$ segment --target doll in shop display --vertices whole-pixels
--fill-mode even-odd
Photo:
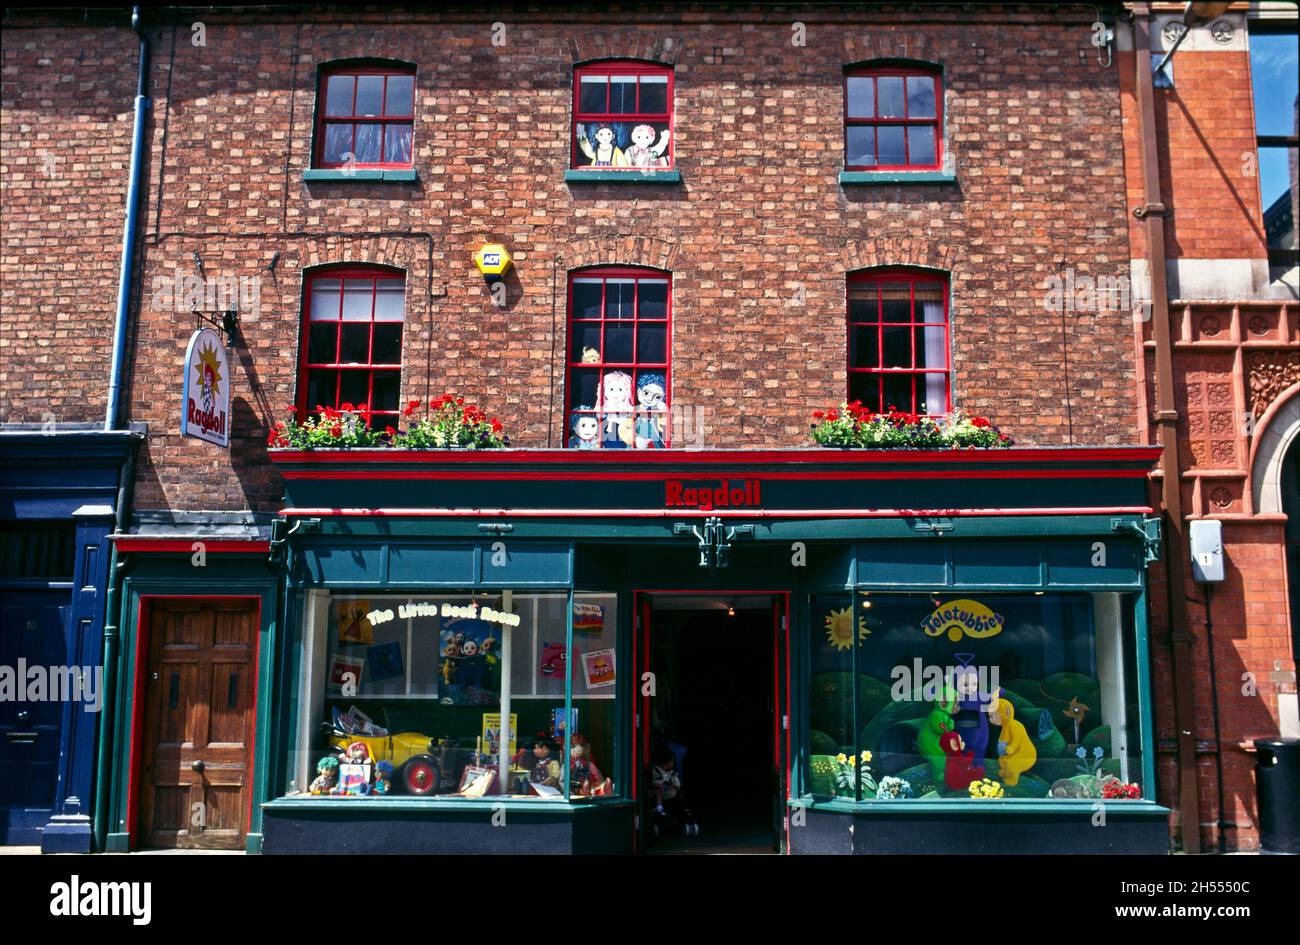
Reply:
[[[602,416],[601,449],[624,449],[634,445],[635,437],[633,418],[635,407],[632,401],[633,380],[626,372],[612,371],[603,376],[598,394],[596,409]]]
[[[957,691],[957,698],[955,718],[955,729],[961,736],[966,746],[977,762],[982,762],[986,755],[990,737],[988,713],[994,699],[999,698],[1000,690],[995,690],[991,693],[981,693],[979,689],[979,675],[975,666],[963,665],[956,670],[954,685]]]
[[[334,756],[327,756],[320,759],[316,768],[317,776],[310,784],[309,793],[313,795],[326,795],[334,793],[338,781],[339,759]]]
[[[598,364],[600,361],[600,352],[595,348],[585,345],[582,351],[581,362],[585,364]]]
[[[967,790],[972,781],[981,781],[985,776],[985,769],[977,763],[973,752],[968,749],[959,732],[953,731],[944,734],[940,740],[940,745],[946,756],[946,765],[944,775],[944,783],[949,789],[962,791]]]
[[[663,418],[657,415],[665,411],[666,386],[664,376],[656,372],[646,372],[639,375],[637,385],[637,399],[638,403],[635,427],[635,444],[637,449],[656,448],[664,448]]]
[[[679,754],[684,757],[687,749],[670,742],[659,754],[651,769],[652,827],[655,836],[661,836],[676,828],[686,837],[699,836],[699,826],[692,811],[686,805],[682,790],[682,780],[678,758]]]
[[[952,713],[956,711],[956,696],[950,689],[944,692],[944,701],[938,702],[923,721],[917,735],[918,753],[925,758],[930,765],[933,777],[936,782],[942,780],[947,764],[947,757],[941,746],[941,738],[954,729],[954,721]]]
[[[560,789],[563,772],[560,760],[556,755],[557,747],[555,743],[549,736],[539,735],[533,740],[532,751],[534,762],[529,775],[530,784]]]
[[[657,136],[654,128],[647,124],[641,124],[634,127],[630,136],[632,143],[623,153],[628,166],[645,169],[666,167],[668,162],[663,156],[668,147],[670,133],[666,128]]]
[[[569,442],[569,449],[601,449],[600,436],[600,421],[588,406],[580,406],[574,411],[571,421],[571,434]]]
[[[1015,719],[1013,705],[1006,698],[999,698],[994,703],[989,714],[989,722],[1001,729],[997,745],[1000,780],[1007,786],[1018,785],[1021,774],[1029,770],[1037,761],[1037,752],[1024,725]]]
[[[570,793],[585,797],[609,795],[613,793],[612,780],[603,776],[591,757],[589,741],[580,733],[575,733],[571,738],[570,761]]]
[[[371,764],[371,756],[369,748],[364,742],[358,741],[352,743],[337,756],[337,761],[342,764]]]
[[[393,789],[392,781],[394,770],[392,762],[386,759],[378,762],[375,771],[375,779],[371,792],[376,795],[387,795],[392,793]]]
[[[580,150],[590,161],[592,167],[626,167],[628,163],[625,154],[617,145],[617,133],[612,125],[605,123],[597,124],[589,137],[586,125],[579,123],[577,127],[577,143]]]

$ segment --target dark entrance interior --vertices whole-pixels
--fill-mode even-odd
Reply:
[[[772,852],[778,847],[778,766],[774,759],[776,696],[774,673],[776,626],[771,596],[701,597],[655,596],[649,620],[649,667],[656,675],[656,696],[650,700],[650,754],[652,763],[665,757],[671,743],[685,748],[680,771],[682,798],[699,828],[698,836],[683,836],[676,822],[659,836],[647,836],[650,852]]]

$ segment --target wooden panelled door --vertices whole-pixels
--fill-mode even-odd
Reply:
[[[151,603],[139,811],[140,847],[242,849],[248,828],[255,713],[254,695],[258,630],[258,601],[249,599],[159,600]]]

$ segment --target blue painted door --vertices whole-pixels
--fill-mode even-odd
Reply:
[[[9,677],[0,682],[0,686],[15,685],[0,698],[0,844],[37,845],[41,843],[41,829],[49,821],[55,801],[60,755],[61,723],[64,707],[58,692],[50,693],[48,683],[49,669],[67,665],[65,625],[70,604],[70,592],[65,590],[0,590],[0,668]],[[31,689],[31,672],[18,676],[19,668],[39,667],[48,678],[44,693]]]

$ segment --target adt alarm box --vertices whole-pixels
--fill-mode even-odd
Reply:
[[[1194,580],[1203,583],[1224,581],[1224,561],[1222,543],[1222,524],[1220,520],[1193,520],[1190,524],[1190,543]]]

